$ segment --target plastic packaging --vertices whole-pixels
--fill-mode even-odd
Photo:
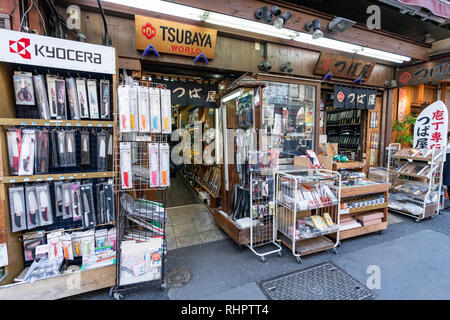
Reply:
[[[36,96],[36,100],[39,111],[40,117],[42,119],[51,119],[51,117],[49,107],[49,103],[48,101],[46,89],[44,84],[44,80],[42,75],[34,75],[33,77],[34,85]]]
[[[15,71],[13,76],[13,80],[15,96],[15,100],[17,105],[35,105],[35,100],[33,84],[32,78],[32,74],[28,72]]]
[[[24,187],[20,186],[21,187],[9,187],[9,198],[11,221],[11,228],[13,232],[21,231],[27,229],[27,221]]]
[[[23,129],[22,132],[22,138],[20,152],[19,175],[33,175],[34,171],[35,151],[35,147],[36,135],[35,130],[31,129]]]
[[[41,226],[44,226],[53,224],[53,217],[51,199],[49,185],[47,184],[40,184],[35,187],[38,202],[39,214],[40,214],[39,218],[41,223]]]
[[[75,79],[73,78],[66,78],[67,93],[68,107],[69,105],[70,115],[72,120],[79,120],[80,118],[80,109],[79,105],[77,92],[76,88]]]
[[[89,104],[90,118],[93,119],[98,119],[99,117],[98,97],[97,90],[97,84],[96,80],[87,80],[87,92]]]
[[[27,226],[29,230],[41,226],[40,220],[39,209],[36,192],[35,187],[36,186],[26,186],[25,189],[25,199],[27,211]]]
[[[101,119],[109,119],[110,117],[110,89],[109,80],[100,80],[100,115]]]
[[[89,117],[89,111],[87,94],[86,87],[86,80],[83,78],[78,78],[74,81],[76,82],[77,95],[79,104],[80,114],[80,118],[83,119],[88,119]]]

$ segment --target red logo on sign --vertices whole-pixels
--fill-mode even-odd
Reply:
[[[15,53],[19,54],[22,58],[27,59],[31,59],[31,55],[29,51],[25,49],[30,45],[30,40],[26,38],[22,38],[17,41],[15,41],[9,40],[9,48],[11,53]]]
[[[160,260],[160,254],[157,252],[156,252],[152,254],[152,259],[153,261],[157,261]]]
[[[339,102],[342,102],[344,100],[345,96],[341,90],[337,95],[337,98]]]
[[[150,23],[146,23],[142,28],[142,32],[148,39],[152,39],[156,34],[156,30],[155,29]]]
[[[331,67],[332,61],[330,57],[329,57],[323,62],[322,66],[324,70],[325,71],[329,70]]]
[[[411,79],[412,75],[408,72],[405,71],[401,76],[400,75],[399,81],[404,84],[405,83],[409,81]]]

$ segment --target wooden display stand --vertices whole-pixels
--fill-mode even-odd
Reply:
[[[341,191],[341,203],[348,201],[351,198],[361,196],[382,194],[385,200],[382,204],[357,208],[344,209],[340,209],[340,220],[346,217],[352,217],[358,220],[358,215],[374,212],[383,212],[382,222],[375,224],[368,225],[340,231],[339,237],[341,240],[379,231],[387,229],[388,225],[388,191],[390,187],[390,183],[373,183],[368,185],[342,186]]]
[[[23,271],[25,266],[24,262],[23,245],[20,239],[21,232],[12,233],[9,207],[8,186],[13,183],[54,181],[114,177],[114,172],[87,172],[59,173],[25,176],[9,176],[8,155],[6,139],[6,128],[12,126],[72,127],[111,128],[115,129],[115,121],[83,120],[58,120],[24,119],[15,118],[15,112],[14,89],[12,83],[13,67],[8,63],[1,62],[0,67],[0,95],[2,99],[2,106],[0,112],[0,243],[6,243],[8,252],[8,264],[5,268],[5,275],[0,281],[0,299],[25,299],[29,300],[46,299],[58,299],[108,287],[114,285],[116,273],[116,266],[112,265],[39,280],[33,283],[27,282],[13,283],[15,278]],[[112,113],[116,111],[116,74],[112,75],[111,98],[113,108]],[[73,283],[72,288],[69,283]]]

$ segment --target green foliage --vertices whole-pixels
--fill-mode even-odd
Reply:
[[[400,143],[403,145],[409,146],[412,145],[413,141],[413,137],[412,130],[417,119],[413,114],[407,114],[406,116],[405,114],[403,121],[399,121],[397,118],[393,124],[392,131],[393,132],[397,132],[398,134],[395,140],[395,142]]]

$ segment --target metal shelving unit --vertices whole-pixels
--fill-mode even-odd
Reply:
[[[321,169],[300,169],[296,170],[281,171],[276,174],[276,192],[275,196],[276,206],[276,224],[279,237],[278,241],[280,241],[291,250],[298,263],[302,262],[301,256],[325,250],[330,249],[337,254],[336,248],[339,243],[339,208],[341,193],[341,177],[338,172]],[[311,215],[324,217],[326,212],[332,220],[332,227],[326,224],[322,230],[313,226]],[[316,193],[312,199],[306,194],[309,192]],[[331,188],[329,187],[336,184],[337,192]],[[334,234],[333,238],[327,237]]]
[[[401,145],[397,143],[391,143],[388,148],[388,174],[386,178],[387,182],[391,182],[392,186],[389,193],[389,210],[408,216],[415,218],[417,222],[429,217],[432,218],[439,213],[440,205],[439,201],[442,187],[442,179],[443,167],[445,159],[445,149],[423,149],[401,148]],[[419,173],[401,172],[406,166],[412,164],[423,167]],[[424,157],[415,155],[418,153],[429,154]],[[402,161],[405,165],[398,170]],[[389,179],[391,175],[395,175],[393,179]],[[424,170],[427,173],[421,174]],[[407,178],[399,178],[403,176]]]

